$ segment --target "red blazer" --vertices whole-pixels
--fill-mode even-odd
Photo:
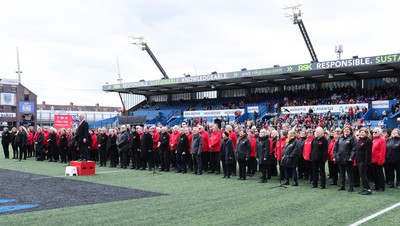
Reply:
[[[310,157],[312,145],[312,142],[314,138],[314,136],[310,137],[308,137],[305,141],[303,149],[303,157],[306,161],[310,161]]]
[[[234,153],[236,149],[237,138],[237,134],[236,136],[235,132],[231,131],[229,134],[229,137],[232,141],[233,149]]]
[[[177,146],[179,136],[179,132],[177,130],[175,133],[174,131],[171,135],[170,133],[170,149],[171,151],[175,151]]]
[[[32,133],[30,132],[28,132],[28,145],[33,145],[33,139],[34,137]]]
[[[210,144],[209,135],[206,131],[203,130],[199,132],[202,137],[203,146],[202,147],[202,152],[208,152],[209,148],[209,142]]]
[[[280,161],[282,157],[282,152],[286,144],[286,138],[288,137],[283,137],[276,141],[275,155],[277,160]]]
[[[192,140],[193,138],[191,134],[189,133],[186,134],[186,135],[188,138],[188,143],[189,143],[188,147],[188,151],[186,152],[190,153],[191,146],[192,144]]]
[[[222,132],[218,130],[212,133],[210,139],[210,152],[219,152],[220,150],[222,136]]]
[[[327,160],[329,161],[333,161],[333,152],[335,145],[336,140],[334,139],[332,139],[329,144],[328,147],[328,153]]]
[[[386,142],[384,138],[380,137],[376,137],[373,139],[372,152],[372,163],[378,163],[378,165],[383,165],[385,161],[386,153]]]
[[[91,137],[92,139],[91,148],[92,152],[94,150],[98,150],[97,135],[93,133]]]
[[[160,136],[160,134],[156,131],[155,131],[152,133],[153,137],[153,149],[155,149],[159,147],[158,144]]]
[[[249,138],[251,147],[250,152],[250,157],[255,157],[256,155],[256,142],[257,142],[255,138],[253,137],[251,138]]]

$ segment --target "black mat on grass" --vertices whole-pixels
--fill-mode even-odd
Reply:
[[[151,192],[147,191],[94,183],[55,177],[48,178],[48,176],[1,169],[0,170],[0,215],[5,214],[17,213],[59,208],[117,201],[143,198],[159,196],[166,194]],[[22,206],[32,204],[39,206],[31,208],[6,212],[3,211],[13,205]],[[13,200],[15,201],[2,203],[7,200]]]

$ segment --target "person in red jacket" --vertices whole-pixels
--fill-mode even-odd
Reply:
[[[154,160],[154,164],[156,169],[158,169],[160,164],[159,145],[160,134],[156,126],[151,126],[150,128],[150,132],[153,136],[153,151],[154,157],[153,155]]]
[[[334,159],[333,153],[334,151],[335,143],[337,140],[341,135],[341,129],[339,128],[337,128],[333,131],[331,131],[331,134],[328,141],[329,145],[328,146],[328,159],[327,157],[328,163],[329,175],[331,179],[330,185],[337,185],[339,169],[338,170],[338,165],[335,163],[333,159]]]
[[[28,135],[28,139],[27,152],[28,156],[26,157],[31,158],[33,155],[33,148],[34,134],[33,127],[31,126],[29,127],[28,127],[27,131]]]
[[[209,146],[210,148],[210,166],[211,168],[209,173],[214,173],[214,172],[218,174],[220,173],[220,165],[218,160],[221,143],[222,135],[222,133],[217,124],[213,124],[213,132],[211,133]]]
[[[310,155],[312,146],[312,142],[314,139],[314,133],[312,129],[309,129],[305,132],[307,133],[307,137],[304,144],[303,151],[303,158],[305,161],[305,168],[306,174],[305,172],[304,178],[305,180],[309,179],[311,183],[312,179],[312,163],[310,160]]]
[[[282,152],[286,144],[287,135],[287,131],[283,130],[280,131],[281,137],[278,141],[277,139],[275,151],[275,156],[279,164],[280,180],[284,180],[284,168],[282,164],[281,163],[282,156]]]
[[[229,138],[230,138],[232,142],[233,148],[234,153],[235,153],[237,140],[238,139],[236,134],[233,130],[233,127],[230,125],[226,125],[225,130],[229,134]],[[232,167],[231,172],[233,176],[236,176],[236,161],[237,160],[233,159],[233,163],[229,165]]]
[[[98,141],[97,134],[95,134],[94,130],[89,130],[90,136],[91,136],[90,153],[90,159],[94,161],[98,161],[98,146],[97,139]]]
[[[207,172],[209,168],[208,166],[209,158],[209,142],[210,142],[209,138],[209,134],[205,131],[203,126],[199,126],[199,134],[201,135],[202,139],[202,148],[201,152],[202,166],[202,170],[203,172]]]
[[[179,128],[178,126],[174,126],[172,129],[172,133],[170,135],[170,143],[169,141],[171,157],[170,158],[172,163],[172,167],[176,167],[176,151],[179,135]]]
[[[375,190],[381,192],[385,190],[385,181],[383,171],[383,167],[382,167],[385,161],[386,155],[386,143],[385,139],[381,137],[382,132],[382,128],[376,127],[373,131],[372,157],[371,165],[372,169],[372,175],[374,180],[375,186]]]
[[[192,139],[191,128],[188,126],[187,125],[184,129],[185,133],[188,138],[189,145],[188,148],[187,153],[189,153],[186,157],[187,165],[189,170],[193,171],[193,162],[192,155],[190,153],[191,148],[192,144]]]
[[[45,158],[50,159],[51,156],[49,154],[49,150],[50,148],[48,144],[48,140],[49,138],[50,132],[48,127],[43,127],[43,146]]]
[[[257,168],[256,151],[256,146],[257,142],[255,138],[254,131],[252,130],[248,130],[247,132],[249,140],[250,140],[250,157],[248,161],[248,170],[247,175],[251,177],[255,176],[253,175],[257,172]]]

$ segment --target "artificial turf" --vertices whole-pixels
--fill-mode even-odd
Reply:
[[[259,174],[245,181],[238,181],[235,176],[230,179],[222,179],[222,175],[206,174],[199,176],[189,174],[179,174],[172,172],[157,174],[147,171],[127,170],[111,168],[96,167],[96,175],[90,176],[68,177],[67,179],[83,181],[168,194],[164,196],[119,201],[30,212],[0,215],[0,225],[348,225],[400,201],[400,190],[390,189],[381,193],[375,193],[371,196],[360,196],[357,192],[337,191],[337,186],[329,186],[323,190],[316,188],[312,189],[308,182],[300,179],[298,188],[290,186],[286,189],[278,187],[279,182],[275,177],[264,184],[257,183]],[[60,176],[64,174],[66,164],[43,162],[36,162],[32,158],[21,162],[11,159],[4,159],[1,149],[0,160],[0,168],[40,174],[51,176]],[[398,216],[400,209],[395,209],[367,223],[369,225],[395,225],[400,220]],[[1,187],[8,185],[0,180]]]

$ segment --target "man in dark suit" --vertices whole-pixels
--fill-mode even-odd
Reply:
[[[78,117],[80,121],[78,128],[77,127],[76,139],[78,143],[80,155],[80,160],[82,161],[86,161],[88,157],[88,144],[89,128],[88,124],[85,120],[84,114],[83,116],[82,114],[78,116]]]

